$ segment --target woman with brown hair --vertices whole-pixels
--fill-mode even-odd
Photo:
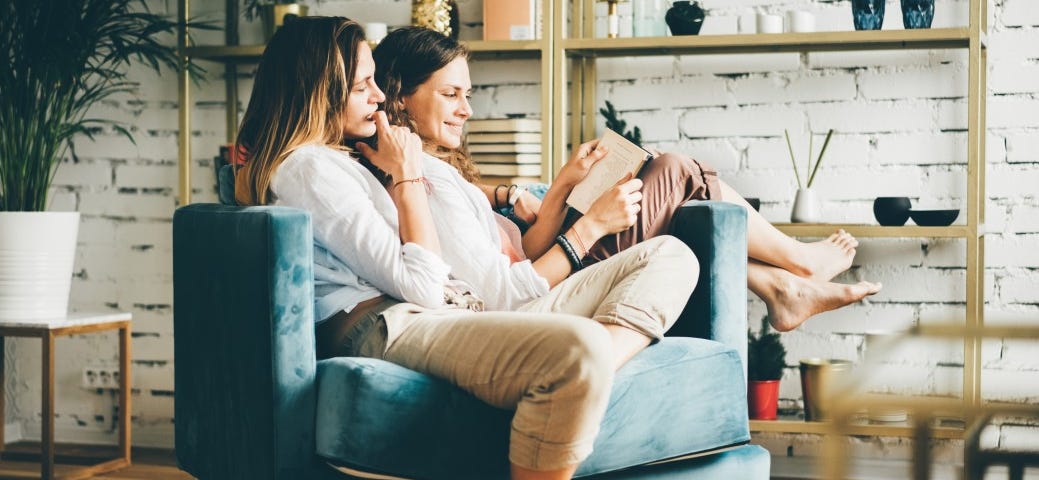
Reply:
[[[451,267],[442,259],[442,247],[481,232],[452,227],[431,214],[430,205],[458,192],[433,186],[429,176],[441,178],[453,171],[446,163],[424,156],[419,138],[406,127],[388,125],[385,113],[376,110],[385,97],[374,81],[375,64],[358,23],[338,17],[304,17],[282,26],[270,41],[262,58],[236,145],[248,158],[236,173],[236,200],[244,205],[282,205],[310,212],[314,238],[315,324],[318,356],[366,356],[382,359],[447,380],[495,407],[515,410],[509,442],[510,469],[513,479],[567,479],[590,453],[609,399],[614,371],[672,326],[698,279],[696,257],[679,240],[666,236],[651,240],[571,276],[576,238],[563,236],[535,262],[519,262],[513,274],[530,282],[529,300],[516,312],[480,312],[482,303],[469,284],[451,276]],[[590,240],[631,227],[640,196],[638,179],[616,186],[573,227]],[[494,251],[489,261],[498,261],[501,253]],[[674,281],[679,285],[666,288],[662,283]]]
[[[649,161],[638,177],[644,182],[637,221],[628,229],[587,243],[584,264],[601,261],[650,238],[666,234],[673,212],[688,200],[722,200],[740,205],[748,209],[748,286],[767,303],[771,324],[781,332],[795,328],[813,315],[848,305],[878,292],[882,286],[867,281],[849,285],[830,282],[834,277],[850,267],[858,241],[841,229],[823,241],[805,244],[785,235],[768,222],[706,164],[682,155],[667,152]],[[422,138],[425,151],[453,166],[464,179],[478,186],[488,199],[484,205],[505,203],[500,189],[478,184],[478,171],[463,147],[463,125],[473,113],[468,101],[471,88],[466,47],[432,30],[410,26],[390,33],[375,50],[376,82],[388,95],[384,107],[392,124],[408,126]],[[581,145],[572,159],[565,164],[541,201],[530,196],[516,195],[508,199],[531,224],[521,241],[503,242],[503,249],[520,248],[527,257],[537,260],[560,231],[566,231],[567,206],[564,199],[603,154],[594,141]],[[452,255],[452,246],[446,244],[444,253],[455,275],[483,288],[479,293],[486,299],[509,296],[507,290],[496,289],[487,266],[472,262],[466,254]],[[443,212],[434,205],[434,216]]]

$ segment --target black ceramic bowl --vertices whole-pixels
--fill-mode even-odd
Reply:
[[[759,211],[760,211],[760,200],[759,198],[747,197],[749,198],[745,198],[745,199],[751,206],[754,210]]]
[[[943,209],[935,210],[911,209],[909,213],[914,222],[920,226],[949,226],[956,220],[959,215],[959,209]]]
[[[873,209],[875,217],[881,226],[900,226],[904,225],[910,216],[911,202],[908,197],[879,197],[874,200]]]

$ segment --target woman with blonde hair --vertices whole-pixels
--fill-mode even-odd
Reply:
[[[667,233],[673,212],[689,200],[722,200],[740,205],[748,209],[748,287],[766,302],[771,324],[779,331],[793,330],[812,315],[848,305],[880,291],[880,284],[861,282],[849,285],[830,282],[834,277],[850,267],[858,241],[841,229],[825,240],[812,243],[800,242],[778,231],[729,186],[719,179],[715,170],[703,162],[679,154],[665,153],[652,158],[638,175],[644,183],[636,221],[627,229],[586,243],[582,254],[583,265],[602,261],[644,241]],[[552,245],[555,235],[568,229],[566,198],[603,153],[595,140],[581,145],[572,159],[565,164],[541,201],[524,192],[479,185],[479,172],[464,149],[463,126],[473,113],[468,100],[471,90],[468,62],[469,53],[465,46],[435,31],[419,27],[407,27],[392,31],[375,49],[376,82],[388,95],[384,107],[392,124],[408,126],[422,138],[425,151],[453,166],[461,177],[479,187],[487,198],[481,206],[515,204],[517,213],[531,225],[519,241],[503,242],[505,249],[517,249],[535,261]],[[444,253],[456,276],[484,288],[478,291],[485,299],[502,298],[507,305],[510,295],[508,282],[495,281],[494,269],[460,252],[455,257],[446,245]],[[434,204],[434,216],[442,213]]]
[[[578,233],[588,242],[631,226],[640,196],[638,179],[617,185],[537,260],[512,263],[512,275],[527,279],[530,301],[517,306],[522,312],[480,312],[482,303],[470,284],[453,277],[451,267],[442,259],[442,249],[480,231],[454,230],[430,213],[431,203],[450,200],[458,191],[434,186],[429,177],[443,178],[455,171],[441,161],[423,154],[420,139],[405,127],[391,126],[377,107],[386,98],[374,81],[375,65],[359,24],[346,18],[306,16],[281,27],[265,49],[235,147],[246,152],[246,162],[236,172],[236,200],[245,205],[282,205],[309,211],[313,225],[317,348],[320,358],[343,355],[379,358],[447,380],[495,407],[514,410],[508,455],[513,479],[570,479],[578,464],[589,455],[605,411],[615,369],[665,332],[677,318],[697,280],[697,260],[685,245],[670,236],[654,239],[571,276]],[[488,261],[499,262],[502,256],[497,250]]]

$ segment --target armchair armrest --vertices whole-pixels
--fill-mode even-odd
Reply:
[[[200,479],[306,479],[315,460],[314,434],[316,401],[311,223],[308,213],[283,207],[237,207],[197,203],[176,210],[173,221],[175,329],[176,452],[179,466]]]
[[[680,318],[667,334],[674,336],[698,337],[719,341],[739,352],[746,377],[747,359],[747,213],[743,207],[719,201],[691,201],[680,207],[673,217],[669,232],[687,244],[697,256],[700,264],[700,274],[697,286]]]

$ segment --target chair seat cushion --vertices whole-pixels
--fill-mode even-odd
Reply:
[[[369,472],[419,478],[486,479],[508,478],[508,441],[512,412],[492,407],[447,382],[381,360],[345,357],[318,362],[317,453],[332,462]],[[580,467],[576,476],[586,476],[749,441],[744,372],[737,352],[717,342],[699,339],[669,337],[639,353],[618,372],[613,387],[610,403],[592,454]]]

